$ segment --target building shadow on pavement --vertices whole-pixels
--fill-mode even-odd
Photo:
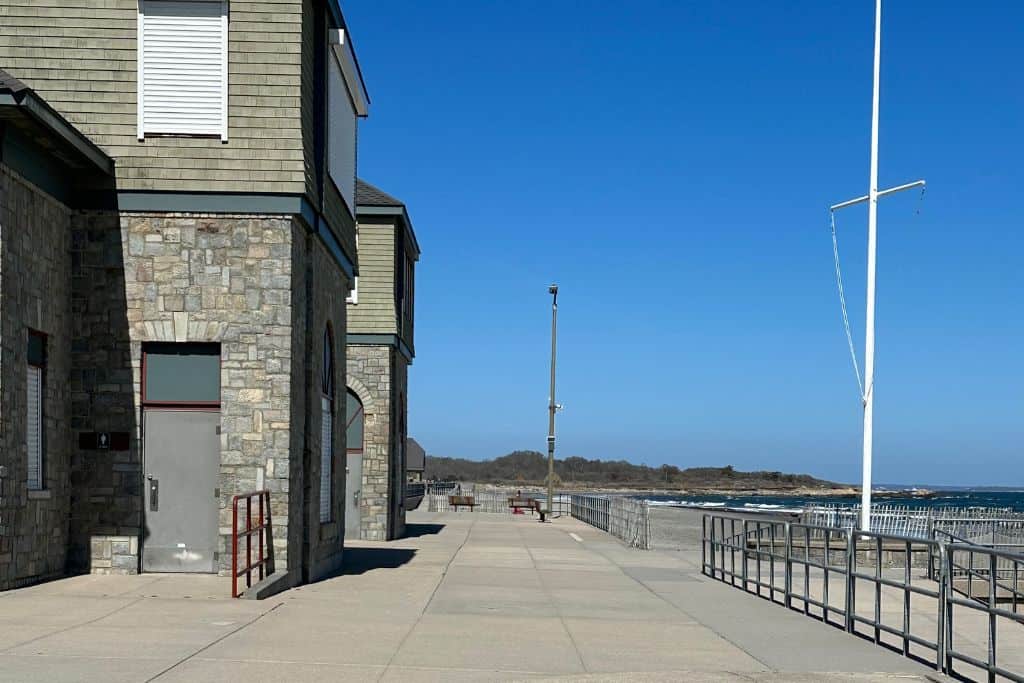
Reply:
[[[405,532],[402,538],[413,538],[438,534],[446,526],[442,524],[432,524],[422,523],[420,524],[406,524],[405,528]]]
[[[343,557],[343,565],[339,575],[360,575],[378,569],[393,569],[404,565],[410,562],[416,554],[416,550],[393,548],[378,548],[350,547],[345,549]]]

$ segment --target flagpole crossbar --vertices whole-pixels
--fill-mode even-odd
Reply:
[[[923,179],[876,192],[876,196],[879,198],[902,191],[918,187],[925,187],[926,181]],[[832,212],[869,201],[871,195],[865,195],[833,205],[829,208]]]

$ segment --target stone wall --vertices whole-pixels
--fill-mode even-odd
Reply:
[[[69,486],[68,419],[71,398],[65,381],[70,365],[70,300],[71,272],[68,245],[71,215],[67,208],[5,166],[0,164],[0,342],[0,554],[0,590],[60,576],[65,570],[68,532],[68,490]],[[29,328],[47,335],[44,377],[43,440],[44,489],[39,491],[27,490],[26,412],[27,408],[27,348]]]
[[[0,167],[0,307],[3,323],[0,381],[3,448],[0,459],[0,589],[61,575],[65,570],[131,574],[140,570],[140,549],[144,542],[141,359],[146,342],[216,342],[221,348],[220,568],[225,573],[230,565],[231,499],[235,494],[263,488],[271,489],[276,569],[293,571],[295,580],[317,578],[339,567],[343,542],[344,469],[345,297],[349,283],[320,241],[294,216],[71,212],[12,173]],[[26,492],[25,411],[25,361],[28,327],[49,334],[46,392],[46,492]],[[328,524],[319,522],[320,405],[324,334],[329,324],[335,348],[334,511]],[[84,450],[78,446],[81,432],[127,432],[130,436],[127,450]]]
[[[139,536],[142,522],[142,467],[139,424],[142,343],[147,342],[215,342],[221,345],[222,385],[221,389],[220,564],[223,572],[230,566],[231,497],[264,486],[272,491],[277,569],[285,569],[294,556],[289,550],[289,478],[292,364],[292,247],[294,227],[291,216],[122,213],[83,215],[74,239],[76,336],[74,342],[75,430],[131,431],[131,448],[126,452],[75,452],[75,496],[72,523],[75,560],[94,570],[109,570],[103,557],[92,557],[94,540],[119,536]]]
[[[292,490],[302,490],[306,503],[302,512],[305,516],[306,580],[317,580],[340,568],[344,541],[344,510],[345,480],[343,463],[345,450],[344,409],[346,366],[346,322],[345,299],[348,289],[348,280],[316,236],[295,233],[295,264],[304,264],[304,268],[295,270],[293,292],[294,310],[293,343],[305,352],[293,358],[297,379],[292,401],[296,424],[293,434],[293,453],[303,453],[303,461],[293,463]],[[321,437],[323,422],[322,399],[324,386],[325,346],[329,338],[333,349],[333,390],[331,508],[330,520],[322,523],[320,518]]]
[[[404,473],[396,461],[400,456],[398,434],[405,421],[399,411],[406,410],[398,401],[405,393],[405,362],[390,346],[376,345],[348,345],[348,374],[361,385],[357,394],[368,393],[372,403],[372,412],[367,408],[364,430],[364,442],[362,460],[362,492],[360,504],[360,537],[367,540],[389,540],[404,534],[404,488],[401,484],[404,480]]]
[[[106,573],[137,573],[138,553],[120,556],[116,567],[112,561],[111,538],[138,537],[142,521],[142,470],[132,357],[132,346],[127,317],[125,258],[118,215],[108,212],[94,212],[74,216],[71,245],[72,271],[72,364],[69,384],[72,393],[71,432],[71,493],[69,567],[72,571],[96,571]],[[128,451],[78,450],[78,433],[91,431],[128,432],[130,441]]]
[[[392,518],[391,533],[392,539],[404,536],[406,519],[405,499],[407,422],[408,416],[408,362],[396,349],[391,354],[393,405],[392,415],[394,414],[392,436],[393,449],[391,481]]]

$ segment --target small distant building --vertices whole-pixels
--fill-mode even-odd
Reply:
[[[405,526],[406,441],[407,437],[408,369],[414,358],[414,323],[415,267],[421,253],[404,202],[359,179],[356,190],[357,218],[357,247],[361,270],[348,301],[347,366],[347,439],[348,447],[346,516],[346,537],[370,540],[390,540],[403,535]]]
[[[413,438],[407,439],[407,458],[406,463],[407,481],[412,482],[422,482],[424,477],[426,453],[422,446]]]

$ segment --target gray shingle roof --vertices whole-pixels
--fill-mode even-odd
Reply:
[[[356,189],[356,205],[367,206],[404,207],[404,202],[390,195],[361,179],[358,179]]]
[[[30,89],[25,84],[1,69],[0,70],[0,89],[15,94]]]
[[[31,88],[7,72],[0,69],[0,93],[8,93],[14,96],[13,112],[8,112],[5,117],[18,122],[29,130],[31,134],[58,141],[58,147],[51,147],[51,152],[67,164],[78,167],[82,158],[92,163],[108,175],[114,175],[114,161],[87,137],[79,131]],[[3,108],[8,108],[6,101]]]

